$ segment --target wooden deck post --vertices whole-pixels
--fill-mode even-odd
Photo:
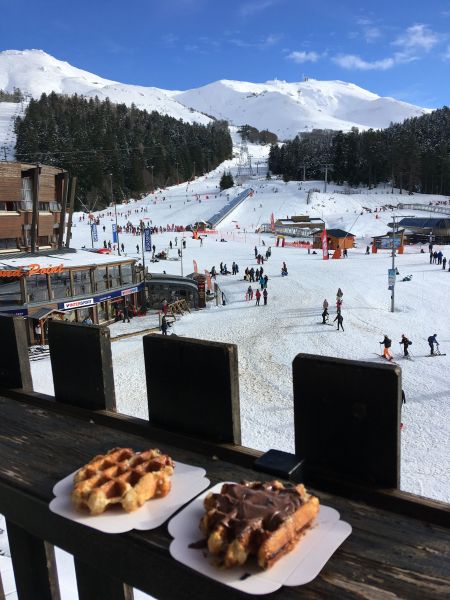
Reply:
[[[308,475],[351,481],[364,485],[398,488],[400,479],[401,370],[398,366],[378,364],[304,354],[298,354],[293,361],[295,444],[297,456],[304,458]]]
[[[152,424],[172,431],[176,431],[214,441],[241,444],[238,364],[237,345],[164,335],[150,334],[143,338],[149,412],[149,419]]]
[[[107,327],[51,320],[48,333],[55,394],[55,399],[60,402],[92,410],[108,410],[115,411],[116,407],[111,348],[110,333]]]
[[[27,327],[27,321],[21,317],[16,317],[5,315],[0,315],[0,387],[5,388],[21,388],[28,391],[32,391],[33,387],[28,354]]]
[[[75,558],[75,565],[78,593],[79,600],[133,600],[133,590],[118,579],[117,580],[106,576],[94,567]]]
[[[29,533],[14,523],[7,521],[7,530],[17,592],[20,600],[59,600],[60,596],[55,561],[47,556],[47,547],[45,542]]]

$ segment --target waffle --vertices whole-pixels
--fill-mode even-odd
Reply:
[[[319,511],[319,499],[308,494],[302,484],[285,486],[279,480],[269,482],[244,482],[240,484],[224,484],[220,493],[210,493],[204,500],[205,513],[200,521],[200,529],[207,539],[208,551],[217,558],[219,563],[227,568],[244,564],[250,556],[255,556],[258,564],[262,569],[267,569],[288,552],[293,549],[308,526],[313,522]]]
[[[162,454],[159,450],[153,449],[138,453],[129,448],[116,448],[103,455],[98,455],[76,473],[74,477],[74,488],[72,494],[72,499],[77,509],[88,509],[93,516],[103,513],[110,505],[121,504],[126,513],[136,510],[151,498],[165,497],[171,489],[171,482],[170,477],[173,472],[174,464],[170,457]]]

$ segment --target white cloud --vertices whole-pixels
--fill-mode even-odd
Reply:
[[[320,59],[321,55],[314,51],[294,51],[289,54],[286,58],[292,60],[297,63],[316,62]]]
[[[399,36],[393,43],[393,45],[399,46],[408,51],[416,50],[420,49],[428,52],[430,50],[439,42],[439,35],[431,30],[426,24],[416,24],[406,29],[405,33]]]
[[[247,2],[240,7],[238,12],[241,16],[246,17],[265,10],[271,7],[276,4],[278,0],[257,0],[253,1]]]
[[[371,27],[366,29],[365,28],[364,35],[366,42],[371,43],[375,41],[381,36],[381,32],[379,28],[375,27]]]
[[[350,70],[378,70],[382,71],[387,70],[395,66],[396,62],[395,57],[389,57],[384,59],[372,61],[367,61],[356,55],[349,54],[345,55],[338,55],[331,60],[343,68]]]

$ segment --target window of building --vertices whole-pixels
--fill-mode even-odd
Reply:
[[[45,301],[49,300],[48,293],[47,279],[47,275],[34,275],[26,278],[27,287],[28,303]]]
[[[43,211],[48,212],[49,210],[49,203],[40,202],[39,201],[38,206],[39,211]]]
[[[50,276],[52,299],[63,299],[71,295],[70,281],[69,272],[53,274]]]
[[[133,272],[132,265],[130,264],[125,264],[120,267],[121,271],[122,285],[126,285],[134,283],[133,282]]]
[[[16,238],[2,238],[4,239],[0,239],[0,249],[17,249],[18,247]]]
[[[22,301],[20,285],[20,278],[8,278],[0,277],[0,306],[4,307],[6,306],[22,304]]]
[[[90,294],[92,292],[91,287],[90,274],[89,270],[84,270],[80,271],[72,271],[73,277],[73,294],[74,296]]]
[[[121,286],[120,271],[119,266],[112,266],[108,267],[108,276],[111,288],[116,288]]]
[[[105,290],[108,289],[107,280],[107,275],[106,268],[97,268],[94,272],[95,290],[93,291],[98,292],[100,292]]]

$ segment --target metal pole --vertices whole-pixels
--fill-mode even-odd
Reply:
[[[117,212],[117,208],[116,204],[113,199],[113,189],[112,174],[110,174],[110,178],[111,196],[111,202],[114,202],[115,215],[116,233],[117,243],[118,255],[120,256],[121,254],[120,249],[119,232],[118,227]]]
[[[327,189],[327,177],[328,169],[328,165],[325,165],[325,176],[324,189],[324,193],[326,193]]]
[[[183,231],[183,235],[181,243],[181,253],[180,258],[181,256],[181,276],[185,276],[183,274],[183,249],[184,237],[184,233]]]
[[[144,297],[146,301],[147,299],[146,278],[145,257],[144,236],[144,227],[142,222],[141,229],[141,242],[142,256],[142,260],[144,276]]]
[[[93,230],[93,224],[92,222],[90,226],[91,238],[91,247],[94,248]]]
[[[395,222],[396,217],[397,216],[393,215],[393,233],[392,254],[392,268],[395,272],[395,246],[396,220]],[[395,278],[392,286],[391,295],[391,312],[394,312],[395,304]]]

